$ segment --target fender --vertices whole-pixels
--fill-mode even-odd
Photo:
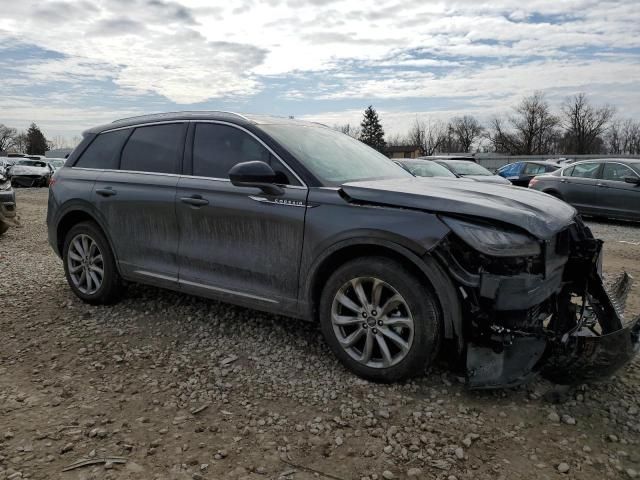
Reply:
[[[63,219],[69,214],[76,212],[81,212],[90,216],[101,229],[107,240],[117,265],[119,269],[118,255],[116,251],[109,231],[103,217],[97,208],[91,203],[85,200],[79,199],[74,199],[66,202],[58,209],[56,217],[53,222],[55,226],[55,250],[58,256],[62,257],[62,252],[59,252],[57,247],[59,240],[57,237],[57,233],[58,227]]]
[[[457,339],[458,353],[463,350],[464,343],[462,333],[462,308],[458,293],[451,279],[437,261],[427,252],[421,256],[398,243],[382,238],[370,236],[357,236],[335,242],[321,253],[301,276],[302,282],[302,296],[307,307],[307,318],[313,318],[314,310],[313,293],[318,272],[326,260],[334,254],[346,248],[357,246],[364,247],[371,246],[385,248],[392,251],[411,263],[421,271],[432,286],[437,297],[443,318],[444,336],[448,339]]]

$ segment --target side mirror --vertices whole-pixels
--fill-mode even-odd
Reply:
[[[229,178],[232,184],[236,186],[251,187],[256,187],[262,189],[265,194],[272,195],[280,195],[284,193],[284,190],[276,184],[277,179],[277,175],[271,167],[267,163],[260,161],[250,161],[237,164],[229,170]]]
[[[640,185],[640,177],[634,176],[625,176],[624,179],[625,183]]]

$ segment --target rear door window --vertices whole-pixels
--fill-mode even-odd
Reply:
[[[278,183],[286,185],[300,185],[286,167],[259,142],[245,131],[226,125],[210,123],[200,123],[196,125],[194,137],[192,175],[220,179],[228,179],[228,171],[238,163],[252,161],[262,161],[269,164],[279,177]]]
[[[629,176],[634,177],[638,176],[628,167],[624,165],[616,163],[606,163],[603,169],[602,178],[604,180],[617,181],[624,182],[624,178]]]
[[[572,177],[585,178],[589,178],[593,179],[597,178],[601,163],[586,163],[584,164],[579,164],[575,165],[572,171],[569,175]]]
[[[186,128],[186,124],[182,123],[166,124],[138,127],[133,131],[123,150],[120,165],[120,170],[175,174],[179,172]]]
[[[544,173],[545,173],[546,170],[544,165],[534,164],[533,163],[529,163],[525,165],[525,166],[523,174],[526,175],[538,175]]]
[[[99,134],[91,143],[83,153],[79,160],[75,163],[75,167],[87,168],[110,169],[118,169],[120,152],[124,143],[131,132],[131,129],[123,129]]]

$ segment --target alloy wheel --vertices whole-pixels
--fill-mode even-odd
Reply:
[[[95,240],[85,233],[74,236],[69,244],[67,256],[67,264],[70,278],[75,288],[84,294],[90,295],[96,293],[100,288],[104,279],[104,266],[102,253],[99,248]]]
[[[369,277],[357,277],[344,284],[334,296],[331,313],[333,330],[340,345],[353,359],[364,365],[374,368],[387,368],[396,364],[403,360],[411,349],[414,335],[414,319],[406,301],[391,285],[377,278]]]

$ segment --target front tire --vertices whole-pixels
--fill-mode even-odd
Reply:
[[[85,302],[92,304],[111,304],[119,298],[122,282],[115,263],[115,259],[108,242],[99,227],[94,222],[81,222],[71,228],[65,237],[63,249],[63,260],[66,279],[74,293]]]
[[[385,257],[362,257],[340,266],[329,279],[322,293],[319,307],[321,330],[332,351],[345,366],[362,378],[378,382],[390,383],[421,374],[437,353],[440,342],[440,318],[435,295],[429,285],[398,262]]]

